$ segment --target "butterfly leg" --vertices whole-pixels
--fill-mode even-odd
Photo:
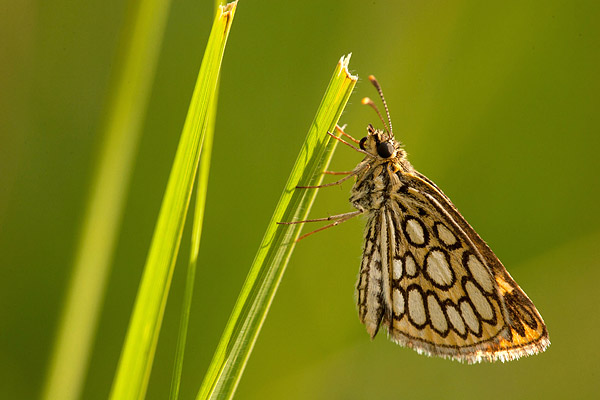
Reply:
[[[320,188],[333,186],[338,185],[361,172],[370,168],[370,164],[364,164],[360,163],[359,166],[352,171],[336,172],[331,172],[325,171],[324,174],[339,175],[347,175],[347,176],[337,181],[331,183],[319,185],[311,186],[296,186],[297,189],[303,189]]]
[[[336,130],[354,142],[358,144],[361,142],[350,135],[344,132],[345,124],[344,127],[340,127],[339,125],[336,125]]]
[[[369,156],[370,154],[363,150],[358,148],[342,139],[339,137],[328,131],[327,134],[344,144],[350,147],[356,151],[364,154]]]
[[[319,188],[328,187],[338,185],[342,183],[350,178],[355,175],[356,175],[357,171],[351,171],[350,174],[343,178],[337,181],[331,183],[319,185],[311,186],[296,186],[296,188],[300,189],[304,189]]]
[[[287,225],[304,223],[311,222],[318,222],[335,220],[342,219],[348,217],[352,217],[359,214],[360,213],[362,213],[362,211],[352,211],[354,212],[350,212],[331,216],[322,218],[304,220],[300,221],[284,222],[277,222],[277,224],[282,224]]]
[[[358,144],[361,142],[350,135],[345,132],[344,133],[345,124],[343,128],[338,125],[336,125],[336,130],[354,142]],[[335,175],[347,175],[352,173],[354,171],[346,171],[336,172],[326,171],[322,173],[324,174]],[[337,139],[340,139],[336,136],[335,136],[328,132],[330,135]],[[343,141],[342,141],[343,143],[347,144],[349,144]],[[352,148],[356,149],[353,145]]]
[[[323,174],[332,175],[347,175],[353,173],[353,171],[341,171],[337,172],[329,171],[324,171]]]
[[[278,222],[278,224],[297,224],[311,222],[328,221],[335,220],[334,222],[305,234],[299,237],[296,241],[297,242],[313,234],[332,227],[340,224],[354,217],[363,213],[365,211],[359,210],[355,211],[346,213],[323,218],[320,218],[307,220],[290,222]]]

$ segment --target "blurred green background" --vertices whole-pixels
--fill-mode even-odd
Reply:
[[[469,1],[318,1],[284,2],[240,0],[224,59],[206,219],[183,377],[182,398],[193,399],[337,60],[352,51],[350,70],[362,77],[341,120],[356,137],[363,136],[367,122],[378,123],[373,111],[359,104],[363,96],[377,97],[366,76],[375,74],[385,90],[397,137],[404,142],[412,164],[445,191],[534,301],[546,321],[553,344],[546,353],[507,364],[466,365],[417,355],[388,341],[382,332],[372,343],[358,319],[353,297],[361,250],[363,221],[357,219],[304,240],[297,247],[236,394],[242,399],[515,398],[590,398],[600,391],[599,345],[600,215],[598,211],[600,123],[600,3],[595,1],[509,1],[500,3]],[[30,399],[39,396],[71,267],[100,138],[98,134],[108,93],[108,84],[124,22],[126,3],[117,0],[77,2],[58,0],[4,2],[0,16],[0,362],[0,399]],[[104,399],[108,395],[160,203],[213,17],[213,1],[173,1],[152,92],[84,394],[85,399]],[[189,229],[185,234],[146,398],[165,399],[169,390],[189,242]],[[349,184],[320,191],[311,214],[314,218],[349,211]],[[330,169],[350,170],[361,156],[340,145]]]

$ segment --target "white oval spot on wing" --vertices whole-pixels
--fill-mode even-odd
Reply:
[[[416,276],[418,272],[416,263],[411,253],[407,253],[404,259],[404,265],[406,272],[408,276],[412,277]]]
[[[446,312],[451,323],[455,331],[462,335],[466,334],[466,329],[465,324],[459,312],[456,307],[450,304],[446,304]]]
[[[489,293],[493,293],[493,285],[490,274],[487,269],[472,253],[467,260],[467,267],[475,280],[485,291]]]
[[[393,262],[393,278],[397,280],[402,278],[403,273],[403,263],[401,259],[394,259]]]
[[[427,302],[430,319],[432,324],[433,328],[439,332],[445,332],[448,328],[448,324],[444,313],[436,297],[430,294],[427,298]]]
[[[395,288],[393,292],[393,305],[394,309],[393,311],[395,315],[400,316],[405,312],[405,301],[404,296],[402,292],[396,288]]]
[[[480,327],[480,323],[471,306],[467,301],[460,302],[460,307],[463,319],[471,331],[479,335]]]
[[[411,242],[420,245],[425,243],[425,233],[421,225],[418,220],[412,218],[407,221],[406,226],[406,232]]]
[[[471,281],[467,281],[465,285],[465,289],[469,297],[475,308],[481,317],[486,320],[491,320],[494,316],[494,312],[491,305],[487,299],[475,284]]]
[[[446,245],[447,246],[451,246],[456,244],[457,243],[457,239],[455,235],[444,225],[440,223],[439,222],[436,226],[438,237],[442,243]]]
[[[426,316],[424,304],[423,299],[421,294],[418,290],[413,288],[408,293],[408,312],[411,319],[416,325],[423,325],[426,321]]]
[[[440,250],[434,250],[427,254],[427,257],[425,261],[426,266],[425,266],[428,277],[437,284],[441,286],[450,286],[453,281],[453,274],[447,259],[445,253]]]

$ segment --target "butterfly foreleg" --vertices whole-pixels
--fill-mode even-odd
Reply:
[[[293,223],[314,222],[318,221],[331,220],[337,218],[333,223],[329,224],[317,229],[303,235],[299,237],[296,241],[297,242],[313,234],[324,230],[338,225],[354,217],[363,213],[365,211],[359,210],[331,217],[311,220],[300,221],[292,222]]]
[[[345,132],[344,131],[343,129],[345,129],[345,124],[344,127],[340,127],[339,125],[336,125],[336,130],[354,142],[358,144],[361,142]]]
[[[327,134],[344,144],[350,147],[356,151],[364,154],[368,156],[370,156],[370,154],[366,152],[366,151],[356,147],[353,145],[344,140],[339,137],[328,131]],[[353,139],[351,140],[356,140],[349,135],[345,134],[347,136],[349,136]]]
[[[324,171],[323,174],[330,175],[347,175],[353,173],[353,171],[339,171],[335,172],[331,171]]]

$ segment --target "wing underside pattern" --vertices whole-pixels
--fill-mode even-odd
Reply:
[[[484,249],[476,239],[483,241],[459,214],[444,210],[456,210],[443,194],[429,193],[411,186],[391,195],[378,210],[369,213],[357,290],[359,317],[372,338],[376,335],[380,326],[385,327],[393,341],[422,353],[470,362],[501,360],[505,361],[542,351],[549,345],[546,329],[542,319],[533,304],[510,276],[495,255],[490,261],[490,251],[486,244]]]

